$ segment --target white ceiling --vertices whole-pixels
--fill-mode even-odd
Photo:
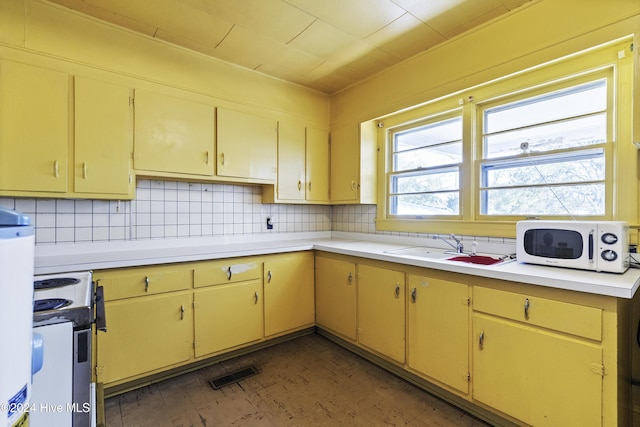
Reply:
[[[129,29],[209,55],[216,58],[330,94],[334,93],[423,51],[525,4],[532,0],[50,0],[50,1]]]

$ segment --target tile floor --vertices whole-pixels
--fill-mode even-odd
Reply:
[[[130,427],[147,426],[152,427],[275,426],[455,426],[482,427],[486,424],[389,373],[317,334],[311,334],[214,365],[108,399],[104,404],[107,427]],[[259,370],[258,374],[215,391],[207,381],[251,365]]]

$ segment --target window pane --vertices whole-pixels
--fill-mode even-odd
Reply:
[[[575,216],[586,215],[605,215],[605,187],[603,182],[595,184],[552,187],[539,187],[487,190],[481,191],[484,207],[483,212],[490,215],[512,215],[517,216],[548,215]]]
[[[523,129],[488,136],[484,138],[485,157],[489,159],[522,154],[521,143],[528,142],[528,152],[540,152],[606,143],[607,119],[605,112],[597,115]]]
[[[445,165],[456,164],[462,161],[462,142],[454,142],[421,149],[402,152],[395,154],[393,158],[394,166],[393,171],[411,170]]]
[[[605,177],[605,162],[603,149],[593,155],[573,156],[568,156],[550,161],[543,159],[534,159],[530,158],[518,161],[516,164],[506,165],[485,166],[485,187],[497,187],[563,183],[576,183],[588,181],[603,181]]]
[[[459,199],[459,194],[456,190],[455,192],[447,192],[431,194],[399,195],[390,197],[391,207],[391,214],[396,215],[409,215],[413,216],[428,215],[458,215],[460,202]]]
[[[459,117],[454,118],[399,132],[395,134],[393,151],[397,152],[436,145],[441,143],[457,141],[462,139],[462,119]]]
[[[416,175],[392,176],[392,192],[397,193],[420,193],[445,190],[455,190],[459,189],[459,174],[457,170],[456,171]]]
[[[515,102],[486,110],[484,114],[484,125],[485,133],[493,133],[535,124],[559,120],[602,111],[606,110],[607,102],[606,79],[576,86],[559,91]]]

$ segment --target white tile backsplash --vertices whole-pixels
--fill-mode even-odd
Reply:
[[[208,184],[142,179],[137,182],[136,199],[131,201],[78,200],[66,199],[36,199],[0,197],[0,206],[21,211],[31,217],[36,229],[36,245],[68,243],[207,237],[215,236],[327,231],[352,232],[394,236],[431,237],[422,233],[384,232],[375,230],[376,205],[338,205],[334,206],[267,204],[261,204],[261,190],[259,186],[225,184]],[[482,241],[502,243],[511,239],[481,237]],[[273,230],[266,228],[266,217],[272,218]],[[466,240],[472,240],[473,236],[464,236]]]
[[[31,217],[36,229],[36,244],[41,245],[62,243],[182,238],[246,234],[279,233],[298,231],[331,231],[331,206],[298,206],[261,204],[261,187],[245,185],[195,183],[142,179],[137,182],[136,199],[131,201],[114,201],[59,199],[0,198],[0,206],[21,211]],[[272,217],[275,225],[273,230],[266,230],[266,217]]]

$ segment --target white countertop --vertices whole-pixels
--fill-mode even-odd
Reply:
[[[515,261],[509,261],[491,265],[477,265],[453,261],[415,257],[387,251],[413,246],[434,246],[440,249],[445,248],[438,242],[407,238],[355,233],[317,232],[313,233],[294,233],[253,236],[235,236],[211,238],[134,241],[35,246],[35,275],[183,262],[239,257],[310,250],[316,250],[472,275],[622,298],[632,298],[640,285],[640,269],[629,269],[625,274],[601,273],[526,264]],[[483,244],[479,251],[500,254],[514,253],[514,248],[507,245]]]

